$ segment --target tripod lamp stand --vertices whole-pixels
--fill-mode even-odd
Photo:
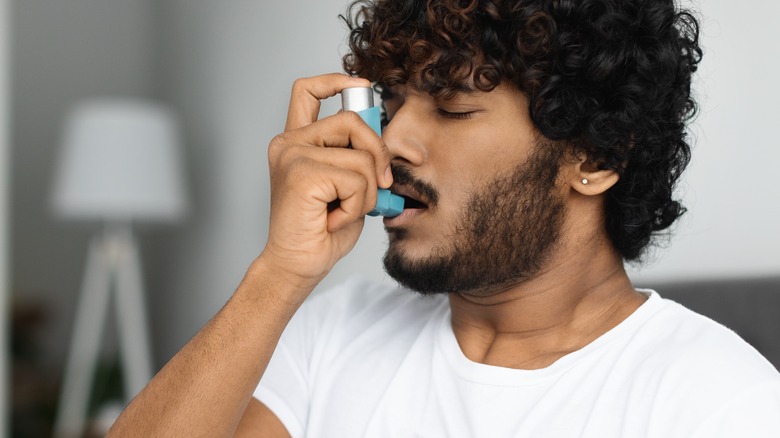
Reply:
[[[55,215],[63,219],[93,222],[97,228],[89,245],[82,287],[77,306],[73,331],[54,428],[54,437],[70,437],[83,436],[94,374],[98,360],[102,334],[113,302],[118,339],[124,394],[127,402],[141,390],[152,377],[153,369],[148,329],[140,255],[132,224],[142,222],[168,222],[180,219],[187,209],[178,128],[173,113],[161,105],[138,99],[96,99],[76,105],[68,115],[64,128],[61,153],[55,174],[52,202]]]

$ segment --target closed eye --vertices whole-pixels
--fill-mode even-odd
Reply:
[[[467,119],[471,117],[476,111],[454,112],[448,111],[442,108],[437,108],[436,110],[439,115],[446,118],[453,119]]]

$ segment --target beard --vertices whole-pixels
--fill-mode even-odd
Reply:
[[[473,192],[457,220],[453,232],[425,258],[412,260],[404,254],[398,243],[406,238],[405,229],[389,230],[390,243],[384,258],[385,271],[394,279],[407,288],[425,295],[452,293],[476,296],[486,296],[527,280],[537,274],[548,259],[560,236],[565,208],[564,199],[555,191],[562,154],[559,145],[540,140],[534,147],[534,153],[524,162],[507,173],[498,176]],[[402,169],[403,179],[417,187],[428,186],[428,193],[436,189],[421,181],[414,181],[407,169]]]

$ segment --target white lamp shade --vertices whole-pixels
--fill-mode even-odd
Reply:
[[[64,126],[61,152],[55,173],[52,204],[55,214],[65,219],[132,220],[170,221],[179,219],[186,211],[187,199],[185,190],[179,129],[173,112],[160,104],[138,99],[97,99],[80,103],[68,114]]]

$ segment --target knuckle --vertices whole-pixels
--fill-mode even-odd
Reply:
[[[292,88],[293,91],[299,91],[305,88],[306,86],[307,78],[298,78],[293,81]]]
[[[287,142],[287,136],[283,133],[277,135],[270,140],[268,147],[268,156],[270,160],[278,156],[283,149],[284,151],[284,146]]]
[[[342,117],[346,118],[347,122],[348,123],[353,126],[358,126],[364,123],[360,115],[353,111],[344,111],[341,113]]]
[[[347,171],[342,174],[341,179],[342,182],[346,188],[353,192],[360,192],[363,187],[367,184],[365,176],[360,173],[352,171]]]
[[[363,175],[359,175],[356,179],[357,180],[358,188],[362,191],[360,192],[365,192],[369,187],[370,186],[369,182]]]
[[[356,151],[359,163],[363,168],[373,170],[375,163],[374,157],[371,153],[367,151],[360,150]]]
[[[361,205],[365,203],[368,198],[370,198],[370,189],[371,185],[363,175],[356,174],[352,174],[346,181],[345,187],[347,187],[352,196],[351,196],[354,201]]]

